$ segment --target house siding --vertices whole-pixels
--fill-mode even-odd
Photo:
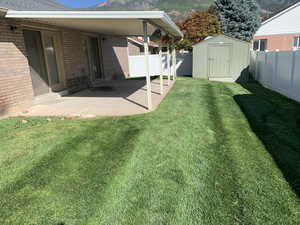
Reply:
[[[64,73],[62,76],[64,85],[68,90],[75,91],[88,87],[89,83],[89,65],[87,52],[87,48],[85,40],[91,35],[100,37],[99,40],[102,40],[102,52],[100,52],[102,61],[104,76],[106,80],[124,79],[129,73],[127,41],[126,37],[110,36],[101,36],[98,34],[90,34],[83,32],[46,25],[23,20],[5,19],[0,19],[0,115],[8,113],[12,111],[17,111],[24,110],[33,104],[34,96],[30,72],[24,40],[23,33],[23,29],[28,26],[34,30],[52,29],[59,33],[61,38],[61,52],[63,60],[62,64]],[[10,30],[10,25],[16,26],[17,30]]]
[[[300,36],[300,33],[297,33],[293,34],[284,34],[270,35],[266,35],[256,36],[252,39],[255,40],[266,39],[267,41],[267,43],[266,50],[271,51],[277,51],[275,50],[282,51],[289,51],[293,50],[293,47],[294,37],[299,36]]]
[[[10,29],[10,25],[18,26],[19,25],[16,21],[6,20],[0,20],[0,115],[7,113],[11,111],[22,110],[26,108],[31,105],[33,98],[33,92],[31,79],[29,67],[27,59],[23,35],[23,31],[19,29],[12,31]]]

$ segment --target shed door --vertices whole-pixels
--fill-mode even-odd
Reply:
[[[49,92],[49,82],[47,73],[45,63],[42,45],[41,36],[40,32],[36,31],[26,30],[24,30],[24,37],[27,54],[31,74],[32,82],[35,97],[36,96],[41,95]]]
[[[231,77],[230,70],[231,56],[230,58],[231,49],[231,45],[223,45],[219,44],[221,45],[209,45],[208,50],[208,59],[209,77],[212,78],[222,78]]]

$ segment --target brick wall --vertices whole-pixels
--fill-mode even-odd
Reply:
[[[65,74],[67,82],[67,87],[74,91],[88,87],[89,78],[88,80],[89,72],[89,65],[87,51],[87,46],[85,46],[85,41],[87,36],[83,34],[78,31],[68,31],[64,30],[63,33],[63,46],[64,56]]]
[[[39,30],[39,28],[56,28],[61,35],[63,62],[65,75],[63,75],[67,88],[71,90],[76,91],[87,87],[89,83],[89,66],[87,52],[87,48],[85,45],[85,41],[89,36],[79,31],[58,28],[53,26],[36,23],[28,21],[21,21],[20,23],[16,20],[11,19],[0,19],[0,115],[10,111],[17,111],[25,109],[32,104],[33,97],[34,97],[29,67],[27,59],[22,27],[21,23],[32,26],[34,30]],[[104,74],[106,80],[123,79],[129,74],[127,41],[126,37],[109,36],[102,39],[102,59]],[[10,25],[14,25],[18,28],[13,31],[10,30]]]
[[[31,105],[33,97],[33,93],[31,80],[29,67],[28,62],[26,56],[25,46],[24,44],[23,33],[21,29],[17,29],[13,31],[10,30],[10,25],[18,26],[17,22],[9,20],[0,19],[0,115],[12,111],[21,110]]]
[[[300,36],[300,33],[295,33],[297,34],[284,34],[276,35],[260,36],[256,36],[255,35],[254,40],[267,39],[267,50],[272,51],[277,51],[275,50],[284,51],[289,51],[293,50],[293,38],[297,36]]]

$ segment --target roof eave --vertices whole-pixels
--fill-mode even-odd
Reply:
[[[8,10],[7,8],[0,8],[0,18],[5,18],[6,15]]]
[[[183,34],[177,26],[170,18],[165,12],[161,11],[24,11],[8,10],[6,17],[11,18],[42,19],[52,18],[65,19],[133,19],[148,20],[155,24],[159,27],[160,26],[154,22],[158,19],[160,20],[168,27],[162,27],[167,29],[169,33],[173,36],[179,37],[183,37]]]

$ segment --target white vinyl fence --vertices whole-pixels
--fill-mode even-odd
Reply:
[[[169,74],[168,67],[168,54],[163,52],[162,57],[162,66],[161,63],[160,55],[156,54],[157,55],[149,55],[150,67],[150,76],[155,76],[160,75],[160,72],[162,68],[162,73],[163,75],[167,75]],[[145,77],[146,75],[146,65],[144,55],[140,55],[138,56],[129,56],[129,73],[131,78],[141,77]],[[192,53],[183,53],[181,54],[177,54],[177,60],[176,69],[177,75],[192,75]],[[169,54],[170,72],[172,75],[172,56],[170,55]]]
[[[300,102],[300,51],[291,51],[269,52],[253,52],[252,50],[251,54],[250,71],[253,75],[256,80],[264,86],[268,88],[278,92],[290,98]]]
[[[140,55],[138,56],[129,56],[129,69],[130,77],[134,78],[137,77],[145,77],[146,75],[146,64],[145,57],[144,55]],[[161,67],[161,59],[159,55],[149,55],[150,68],[150,76],[153,76],[160,75]]]

